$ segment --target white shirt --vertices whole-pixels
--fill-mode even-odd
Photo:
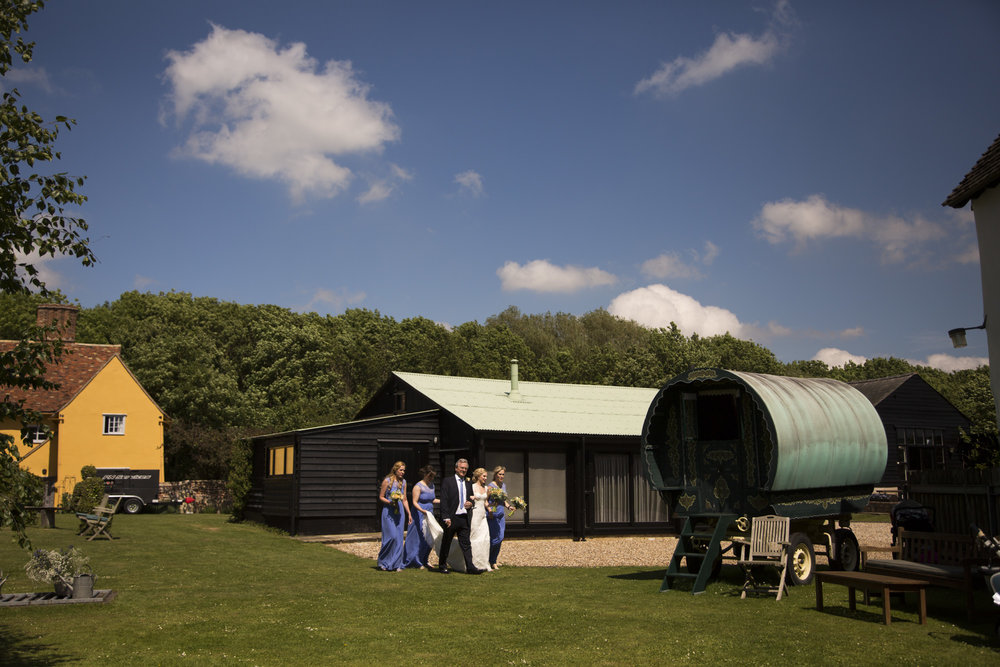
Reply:
[[[467,499],[465,496],[465,479],[457,475],[456,476],[457,486],[459,498],[459,505],[455,513],[456,514],[466,514],[467,512],[464,504]]]

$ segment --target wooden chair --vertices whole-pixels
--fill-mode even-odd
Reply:
[[[756,592],[777,593],[776,600],[780,600],[785,590],[785,573],[787,565],[787,551],[789,544],[789,530],[790,522],[788,517],[769,515],[753,517],[749,544],[738,562],[745,574],[746,578],[741,596],[744,600],[748,591]],[[758,581],[754,574],[754,569],[763,566],[777,568],[779,575],[777,587]]]
[[[87,541],[91,541],[98,537],[104,537],[110,540],[114,539],[110,531],[111,525],[121,499],[117,498],[110,504],[109,498],[106,494],[100,504],[94,508],[93,513],[77,513],[77,517],[81,520],[81,529],[77,535],[87,535]]]

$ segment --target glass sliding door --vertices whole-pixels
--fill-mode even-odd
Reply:
[[[626,454],[595,454],[594,459],[595,478],[594,515],[595,523],[628,523],[630,519],[629,507],[630,503],[629,484],[631,475],[630,466],[630,456]]]
[[[528,512],[531,524],[556,523],[564,523],[568,522],[566,497],[567,489],[567,458],[564,452],[528,452],[528,495],[526,499],[529,505]]]
[[[490,481],[492,482],[493,470],[497,465],[506,467],[505,480],[508,494],[511,498],[519,496],[528,499],[525,495],[524,476],[524,452],[487,451],[485,459]],[[525,521],[525,512],[518,511],[507,517],[507,524],[523,525]]]

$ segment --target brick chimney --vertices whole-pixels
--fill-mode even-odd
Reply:
[[[66,342],[75,342],[77,322],[79,311],[79,306],[64,304],[42,304],[37,307],[36,316],[36,322],[39,327],[46,327],[54,325],[58,327],[58,331],[45,334],[47,339],[59,339]]]

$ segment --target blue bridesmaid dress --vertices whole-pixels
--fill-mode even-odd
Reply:
[[[425,519],[424,513],[414,509],[411,513],[414,521],[408,527],[405,542],[403,568],[418,567],[428,567],[428,558],[432,545],[425,539],[423,527]],[[422,481],[416,483],[416,487],[420,491],[417,504],[422,508],[429,511],[433,511],[433,502],[435,498],[435,488],[433,484],[429,486]]]
[[[404,532],[406,513],[402,505],[405,501],[405,480],[402,484],[394,480],[386,493],[386,497],[390,497],[393,491],[403,492],[403,500],[392,503],[383,507],[381,513],[382,540],[378,558],[378,569],[393,571],[403,567],[404,543]]]
[[[505,533],[506,513],[506,509],[502,504],[492,512],[488,514],[488,523],[490,534],[490,542],[489,563],[491,567],[495,566]],[[506,495],[507,491],[506,485],[504,484],[499,487]],[[496,482],[491,482],[488,487],[498,488]]]

